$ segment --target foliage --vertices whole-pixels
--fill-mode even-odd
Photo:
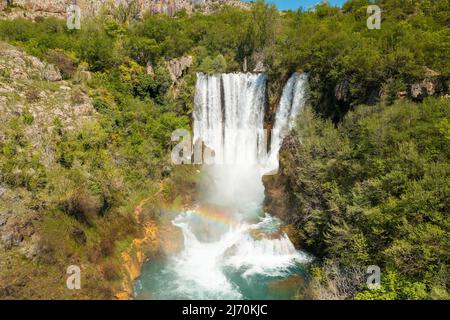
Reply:
[[[450,275],[448,249],[450,242],[448,230],[450,221],[448,217],[450,192],[448,183],[450,176],[450,142],[446,130],[441,127],[450,117],[447,99],[430,99],[421,104],[402,101],[390,106],[381,105],[374,107],[361,106],[348,114],[337,128],[329,121],[318,118],[310,109],[306,109],[299,120],[297,132],[290,138],[287,149],[282,153],[283,174],[286,178],[292,211],[291,219],[296,225],[305,246],[322,258],[331,259],[342,267],[379,265],[387,281],[395,282],[396,289],[385,285],[381,291],[363,293],[356,297],[367,298],[423,299],[431,297],[431,292],[448,291],[448,280]]]
[[[226,72],[227,68],[227,64],[225,59],[223,55],[220,54],[213,58],[209,57],[209,56],[204,59],[198,68],[198,71],[205,73],[211,74],[218,73],[222,73]]]

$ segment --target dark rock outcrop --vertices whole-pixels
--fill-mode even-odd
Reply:
[[[344,103],[349,101],[350,89],[350,85],[348,80],[347,79],[343,79],[338,82],[335,88],[335,97],[338,102],[344,102]]]
[[[425,71],[425,78],[422,80],[411,84],[409,90],[409,94],[411,98],[417,100],[421,100],[426,97],[441,93],[445,88],[444,80],[441,78],[440,74],[430,69],[426,68]]]

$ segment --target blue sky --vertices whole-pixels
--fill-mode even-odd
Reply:
[[[294,9],[294,10],[300,7],[302,7],[306,9],[322,1],[320,0],[267,0],[267,2],[274,2],[277,6],[277,8],[281,10]],[[346,1],[344,0],[329,0],[329,3],[335,5],[340,5]]]

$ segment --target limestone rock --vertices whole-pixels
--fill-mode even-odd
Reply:
[[[4,226],[7,223],[10,213],[6,212],[0,212],[0,227]]]
[[[335,97],[338,102],[347,102],[349,99],[350,89],[350,85],[348,81],[349,80],[343,79],[338,82],[335,88]]]
[[[154,71],[153,67],[151,63],[147,63],[146,70],[146,74],[149,75],[154,75]]]
[[[11,211],[0,212],[0,245],[8,249],[14,246],[20,246],[26,237],[31,237],[34,233],[34,229],[32,221],[20,215],[16,215]]]
[[[177,59],[173,59],[167,62],[167,65],[173,82],[175,82],[182,76],[184,71],[188,69],[192,64],[193,60],[192,56],[185,56]]]
[[[267,68],[265,64],[263,63],[265,62],[259,61],[258,61],[253,71],[254,72],[259,73],[263,73],[267,72]]]
[[[132,0],[99,0],[95,1],[91,0],[14,0],[15,7],[10,10],[6,15],[9,19],[21,17],[35,20],[34,19],[38,17],[50,17],[67,18],[67,5],[76,4],[80,7],[82,17],[94,16],[102,12],[111,15],[117,15],[119,10],[133,12],[132,16],[141,17],[146,13],[157,14],[167,14],[171,16],[184,9],[188,14],[200,9],[203,13],[209,13],[213,12],[224,5],[228,5],[243,8],[248,8],[252,4],[238,0],[138,0],[135,2]],[[0,0],[0,12],[6,8],[6,0]]]
[[[441,92],[444,89],[444,85],[439,73],[427,68],[425,68],[424,74],[425,78],[421,81],[411,84],[410,89],[410,96],[414,99],[421,100],[427,96],[431,96]]]
[[[36,80],[58,81],[62,79],[61,72],[54,66],[45,62],[41,61],[35,57],[24,54],[21,50],[1,42],[0,47],[1,54],[0,59],[0,74],[9,77],[13,80],[27,80],[31,79]]]
[[[1,185],[0,186],[0,200],[6,192],[7,190],[7,188]],[[0,134],[0,144],[3,140],[3,134]],[[0,226],[2,225],[1,220],[0,218]]]
[[[43,78],[44,80],[53,81],[58,81],[62,80],[62,78],[61,74],[58,69],[54,66],[50,64],[46,64],[44,67],[43,72]]]
[[[265,58],[263,53],[256,53],[253,59],[255,62],[255,67],[253,71],[254,72],[259,73],[263,73],[267,72],[267,67],[265,64]]]
[[[31,260],[36,260],[48,263],[52,263],[54,259],[52,255],[52,250],[49,245],[44,243],[39,236],[35,234],[32,236],[31,241],[26,242],[20,250],[21,253],[27,258]]]
[[[55,119],[59,120],[64,131],[80,128],[85,120],[91,119],[96,113],[90,98],[82,87],[61,79],[61,74],[55,66],[42,61],[25,53],[20,49],[0,41],[0,125],[6,124],[13,117],[19,116],[25,112],[29,113],[31,121],[24,129],[25,134],[35,148],[45,147],[41,160],[44,164],[49,165],[54,162],[53,148],[49,147],[49,137],[54,127]],[[0,128],[0,139],[2,139],[3,132]]]

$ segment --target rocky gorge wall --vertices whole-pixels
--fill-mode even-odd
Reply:
[[[235,0],[0,0],[0,11],[6,11],[8,8],[8,16],[17,17],[34,18],[38,16],[48,17],[47,16],[65,17],[68,5],[75,4],[80,5],[82,16],[94,16],[102,12],[109,13],[115,9],[120,8],[133,11],[134,15],[141,17],[146,14],[164,14],[173,15],[177,12],[184,10],[190,13],[197,9],[201,9],[202,12],[208,13],[212,12],[222,5],[228,5],[246,8],[250,4]]]

